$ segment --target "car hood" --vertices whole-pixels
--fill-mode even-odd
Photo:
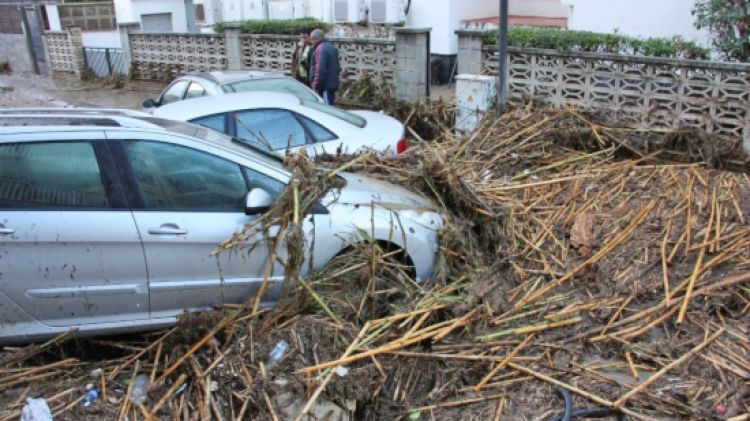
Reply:
[[[323,200],[323,204],[327,206],[335,203],[358,206],[368,206],[373,203],[379,206],[394,210],[405,210],[438,211],[437,206],[429,200],[404,188],[388,182],[375,179],[361,174],[341,173],[340,176],[346,180],[346,186],[340,189],[333,189]]]

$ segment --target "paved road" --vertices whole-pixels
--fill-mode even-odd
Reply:
[[[56,79],[46,76],[41,76],[30,73],[15,73],[8,75],[0,75],[0,107],[66,107],[125,108],[140,110],[142,101],[147,98],[153,96],[154,92],[144,92],[128,90],[123,88],[113,89],[99,82],[88,83]]]

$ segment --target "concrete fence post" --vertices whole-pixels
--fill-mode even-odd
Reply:
[[[458,35],[458,74],[475,75],[481,75],[483,54],[482,49],[484,32],[480,30],[458,30],[454,32]]]
[[[241,38],[240,37],[241,34],[240,23],[226,23],[224,31],[226,54],[227,52],[227,70],[241,70],[243,66],[243,55]]]
[[[127,76],[129,76],[131,65],[133,59],[132,48],[130,40],[130,34],[140,30],[140,23],[136,22],[132,22],[128,23],[122,23],[118,24],[118,28],[120,36],[120,41],[122,49],[123,65]]]
[[[71,51],[73,70],[76,77],[81,78],[87,66],[86,62],[85,53],[83,49],[82,32],[80,27],[74,26],[68,26],[66,30],[68,37],[68,41]]]
[[[395,77],[397,85],[397,94],[398,98],[411,101],[430,97],[430,36],[431,28],[395,28],[396,40],[395,52],[396,56],[396,68]]]

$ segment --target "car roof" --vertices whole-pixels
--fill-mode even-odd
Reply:
[[[23,131],[30,131],[22,128],[32,128],[55,126],[65,127],[74,126],[79,130],[85,126],[100,129],[104,126],[112,128],[116,127],[145,129],[164,130],[163,127],[143,119],[153,116],[146,113],[131,110],[119,109],[66,108],[14,108],[9,109],[0,109],[0,129],[4,133]]]
[[[278,108],[295,109],[301,107],[303,103],[301,99],[291,94],[272,92],[253,91],[249,92],[231,93],[218,96],[207,96],[170,103],[153,110],[153,115],[165,118],[173,118],[181,120],[187,120],[208,115],[245,109],[268,108]]]
[[[219,136],[229,139],[227,135],[204,127],[176,120],[172,120],[142,112],[124,109],[63,108],[19,108],[17,109],[0,109],[0,134],[13,134],[39,132],[41,127],[44,131],[53,130],[66,131],[99,130],[105,127],[109,130],[116,130],[131,129],[173,133],[182,136],[196,137],[196,133],[201,130],[207,130]],[[254,152],[265,157],[269,157],[275,161],[280,160],[277,156],[257,147],[242,142],[244,149],[250,149]]]
[[[247,71],[219,71],[203,72],[192,75],[192,76],[204,78],[218,84],[222,85],[250,79],[272,79],[287,78],[287,76],[281,73],[255,70],[251,70]]]

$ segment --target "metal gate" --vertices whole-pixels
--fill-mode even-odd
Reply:
[[[114,75],[126,75],[126,71],[123,59],[122,49],[110,48],[102,48],[84,47],[84,56],[86,61],[86,65],[99,77],[106,77]]]

